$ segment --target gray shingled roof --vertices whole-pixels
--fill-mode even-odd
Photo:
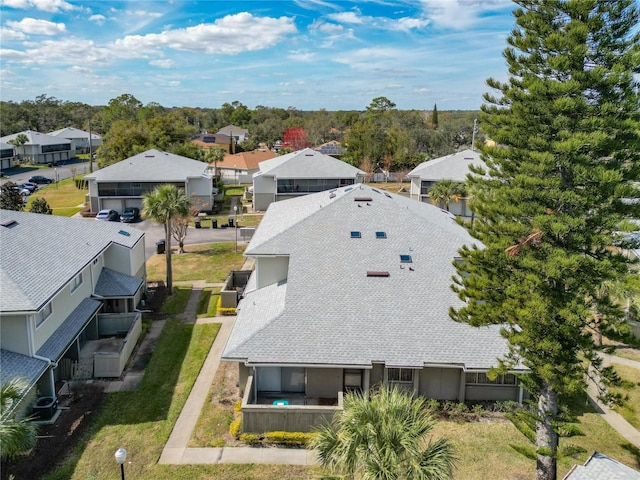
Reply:
[[[131,248],[144,238],[144,232],[132,226],[117,223],[4,210],[0,210],[0,222],[4,223],[14,219],[16,223],[9,226],[0,226],[0,312],[38,311],[61,288],[73,278],[89,263],[113,243]],[[129,234],[119,234],[120,230]]]
[[[633,469],[599,452],[594,452],[594,454],[586,461],[584,465],[576,465],[562,480],[640,480],[640,472]]]
[[[103,268],[93,292],[98,296],[103,297],[127,297],[134,296],[143,283],[143,279],[136,277],[127,275],[107,268]]]
[[[60,137],[66,139],[88,139],[89,135],[89,132],[72,127],[68,127],[57,130],[48,133],[48,135],[56,137]],[[101,139],[101,135],[94,133],[96,132],[91,132],[91,136],[92,140],[97,140]]]
[[[359,175],[365,175],[365,172],[347,163],[330,156],[309,148],[264,161],[259,163],[260,171],[254,175],[265,175],[288,179],[317,178],[355,178]]]
[[[14,140],[18,135],[23,134],[28,138],[27,145],[48,145],[67,144],[71,145],[69,139],[61,138],[42,133],[36,132],[37,131],[25,130],[27,131],[20,132],[2,137],[0,138],[0,142],[6,143],[11,140]]]
[[[102,306],[102,302],[89,298],[85,298],[73,311],[48,339],[37,352],[38,356],[50,359],[55,362],[59,360],[71,344],[80,334],[86,325]]]
[[[85,176],[84,179],[94,179],[98,182],[120,181],[137,182],[178,182],[183,181],[187,178],[208,177],[209,164],[178,155],[153,149],[144,152],[121,161]]]
[[[245,253],[249,256],[289,255],[289,266],[287,284],[248,292],[240,303],[238,317],[223,356],[227,359],[245,359],[252,363],[366,365],[384,361],[387,365],[420,367],[426,364],[455,364],[469,368],[485,369],[496,365],[496,359],[507,353],[507,342],[500,335],[498,326],[476,328],[451,320],[448,313],[451,306],[458,307],[463,305],[450,287],[455,270],[452,263],[462,245],[474,243],[474,239],[445,212],[433,206],[357,184],[355,187],[320,193],[271,204]],[[389,277],[367,277],[367,271],[387,271]],[[412,264],[401,264],[399,255],[411,255]],[[361,239],[351,238],[350,231],[361,231]],[[354,201],[355,197],[370,197],[371,201]],[[378,231],[386,233],[386,239],[375,238]]]
[[[20,354],[2,349],[0,352],[0,382],[3,384],[17,377],[22,378],[27,382],[29,386],[33,385],[47,369],[48,363],[42,360]]]
[[[487,168],[486,164],[481,160],[479,152],[467,149],[463,151],[421,163],[406,175],[409,177],[418,177],[422,180],[428,180],[435,181],[443,179],[449,179],[461,182],[465,181],[468,173],[470,173],[469,166],[472,165],[479,167]]]

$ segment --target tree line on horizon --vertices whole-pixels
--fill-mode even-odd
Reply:
[[[35,99],[20,102],[0,101],[0,137],[30,129],[44,134],[67,126],[102,134],[104,145],[97,150],[98,161],[101,166],[109,165],[151,148],[155,148],[193,158],[202,158],[202,153],[189,142],[197,133],[213,133],[230,124],[249,130],[250,139],[233,146],[235,152],[252,150],[261,145],[271,148],[282,139],[287,130],[301,128],[306,134],[306,145],[315,146],[332,141],[337,141],[347,148],[341,159],[351,164],[371,170],[379,167],[388,171],[400,171],[410,169],[422,162],[471,147],[475,120],[480,111],[438,111],[436,105],[430,110],[399,110],[393,102],[385,97],[378,97],[363,111],[328,110],[304,111],[291,107],[286,109],[261,106],[251,109],[237,101],[223,104],[220,108],[180,107],[168,108],[153,102],[145,105],[131,94],[124,94],[112,99],[104,106],[92,106],[78,102],[68,102],[42,94]]]

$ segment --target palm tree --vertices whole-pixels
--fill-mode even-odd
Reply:
[[[311,444],[311,448],[316,448],[321,465],[335,475],[362,480],[372,479],[401,480],[415,479],[438,480],[449,478],[453,470],[455,458],[451,444],[445,437],[435,441],[428,436],[436,422],[427,413],[422,396],[415,399],[409,394],[394,388],[383,387],[367,396],[360,393],[347,393],[344,400],[344,411],[337,413],[331,424],[321,427]]]
[[[28,451],[35,443],[37,426],[28,417],[17,420],[14,416],[13,408],[22,397],[27,386],[25,381],[18,378],[14,378],[0,386],[0,457],[3,459],[10,459],[15,457],[21,453]]]
[[[163,223],[165,231],[166,280],[168,294],[172,295],[172,276],[171,253],[171,222],[174,217],[186,216],[189,211],[191,200],[185,195],[185,191],[173,185],[165,184],[157,187],[151,192],[144,194],[142,216],[151,219],[154,223]]]
[[[437,205],[444,205],[447,211],[449,211],[449,206],[452,201],[457,202],[464,196],[465,192],[464,185],[451,179],[443,179],[438,181],[433,185],[428,194],[432,202]]]
[[[218,162],[223,161],[225,153],[224,149],[217,147],[213,147],[206,150],[205,156],[205,161],[209,163],[214,163],[214,182],[217,182],[219,177],[218,172],[217,166]]]

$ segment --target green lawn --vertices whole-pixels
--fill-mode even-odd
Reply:
[[[213,244],[195,245],[185,245],[186,254],[172,254],[173,281],[204,280],[209,283],[223,283],[228,276],[231,270],[239,270],[244,263],[245,259],[242,254],[244,246],[239,245],[237,254],[235,250],[235,242],[222,242]],[[165,255],[154,255],[147,263],[147,281],[164,281],[166,277]]]
[[[621,389],[617,389],[617,391],[628,397],[622,405],[614,408],[619,413],[631,424],[637,429],[640,429],[640,370],[627,366],[619,364],[614,364],[615,369],[625,383],[625,388]]]
[[[82,209],[81,205],[85,204],[85,197],[88,192],[87,190],[81,190],[76,187],[73,179],[69,178],[61,181],[56,184],[44,185],[31,195],[25,208],[28,211],[33,200],[37,198],[44,198],[52,209],[54,215],[71,216],[78,212]]]
[[[219,299],[220,293],[221,288],[208,288],[208,287],[203,290],[198,306],[197,313],[197,318],[205,317],[209,318],[211,317],[215,317],[217,313],[217,304]]]

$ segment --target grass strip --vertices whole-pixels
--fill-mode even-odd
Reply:
[[[181,285],[173,287],[173,295],[167,297],[163,303],[162,312],[168,315],[175,315],[183,312],[186,308],[191,292],[193,285]]]

